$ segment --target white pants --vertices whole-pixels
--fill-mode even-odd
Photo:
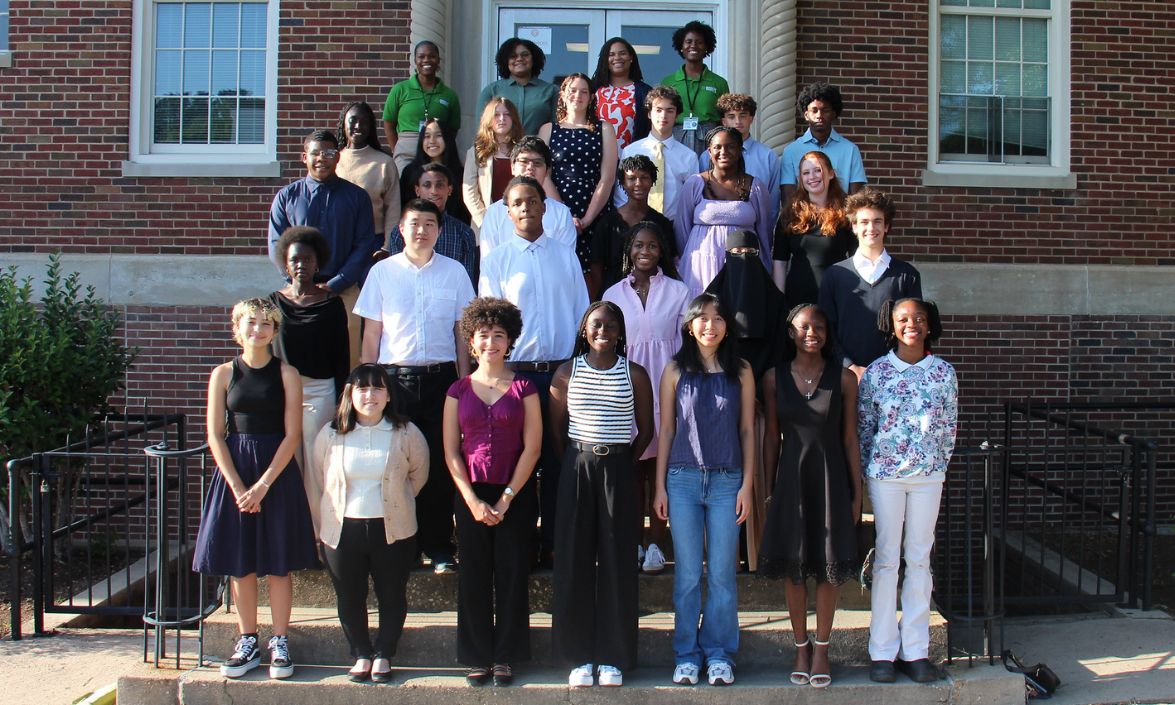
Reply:
[[[868,489],[875,517],[876,547],[873,577],[869,650],[871,660],[916,660],[928,657],[930,602],[933,588],[930,561],[944,478],[941,473],[934,476],[885,480],[868,479]],[[903,552],[906,566],[901,596],[901,620],[896,616],[898,571]]]
[[[308,497],[321,497],[323,490],[322,468],[309,468],[308,463],[312,456],[314,442],[320,430],[329,423],[336,413],[334,379],[317,379],[301,376],[303,393],[302,438],[300,446],[294,451],[302,476],[305,489]],[[310,508],[316,528],[319,509],[312,500]]]

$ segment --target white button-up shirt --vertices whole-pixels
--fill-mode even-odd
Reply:
[[[682,185],[687,178],[701,171],[698,156],[693,150],[672,137],[662,142],[666,173],[658,174],[658,181],[663,181],[664,205],[662,214],[671,219],[676,212],[677,197]],[[638,155],[645,155],[655,162],[653,143],[660,141],[652,134],[625,147],[621,153],[620,159]],[[627,203],[627,195],[618,183],[614,189],[613,202],[617,208]]]
[[[468,275],[462,264],[435,252],[429,262],[418,269],[403,252],[375,264],[371,269],[354,308],[354,314],[382,323],[378,362],[382,364],[421,365],[456,361],[454,325],[460,318],[463,308],[476,296]]]
[[[544,234],[532,243],[521,236],[514,235],[482,260],[479,288],[480,295],[504,298],[518,306],[522,313],[523,329],[509,358],[513,361],[531,362],[565,360],[572,356],[579,322],[590,302],[580,263],[573,248],[558,242]]]
[[[862,279],[871,285],[875,284],[889,267],[891,258],[887,251],[883,249],[882,253],[875,262],[867,258],[859,251],[852,256],[852,263],[855,269]]]
[[[515,226],[510,217],[504,201],[500,199],[489,206],[480,230],[480,246],[482,259],[493,250],[516,235]],[[577,234],[570,209],[563,203],[548,197],[544,198],[545,210],[542,221],[545,234],[553,239],[574,249],[577,241]]]

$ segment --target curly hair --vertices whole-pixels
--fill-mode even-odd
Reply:
[[[750,95],[741,93],[726,93],[719,97],[716,103],[716,108],[721,115],[731,111],[745,111],[753,117],[757,114],[757,103]]]
[[[850,223],[855,219],[856,212],[864,208],[869,208],[881,211],[884,215],[885,225],[891,226],[896,215],[896,205],[889,195],[875,188],[867,187],[847,197],[845,204],[845,213]]]
[[[273,322],[275,333],[281,328],[282,316],[280,310],[274,302],[264,298],[249,298],[241,301],[234,305],[231,312],[231,319],[234,339],[239,345],[243,345],[244,341],[239,334],[238,327],[242,319],[248,316],[259,316]]]
[[[476,162],[480,166],[485,166],[496,152],[498,144],[496,135],[493,130],[496,111],[499,105],[505,106],[511,119],[511,128],[508,144],[511,149],[521,140],[524,135],[523,127],[516,106],[507,98],[500,96],[494,96],[487,104],[483,110],[473,145]]]
[[[654,100],[668,100],[672,102],[676,109],[677,113],[683,112],[684,106],[682,99],[678,91],[672,87],[668,86],[658,86],[650,90],[645,99],[644,104],[644,109],[648,112],[652,111]]]
[[[295,244],[307,244],[313,248],[318,262],[320,266],[326,264],[330,258],[331,250],[328,242],[318,229],[310,226],[291,226],[284,231],[279,239],[276,247],[279,260],[284,267],[288,257],[288,250]]]
[[[652,183],[656,183],[659,176],[658,170],[652,159],[643,154],[634,154],[621,160],[618,165],[617,170],[617,177],[623,184],[623,177],[626,172],[633,171],[642,171],[649,174],[652,178]]]
[[[815,82],[806,87],[797,98],[797,110],[802,115],[811,103],[818,100],[825,103],[835,111],[839,119],[843,109],[843,102],[841,94],[837,87],[825,82]]]
[[[597,102],[595,93],[591,88],[591,79],[585,74],[581,72],[576,72],[566,76],[560,85],[556,107],[556,123],[561,123],[567,120],[569,115],[564,99],[564,94],[575,80],[583,80],[589,89],[589,100],[586,111],[587,128],[592,131],[598,130],[598,113]]]
[[[672,44],[673,48],[679,55],[682,53],[685,37],[690,33],[695,33],[702,36],[707,45],[707,48],[705,56],[709,56],[715,49],[717,45],[717,40],[715,32],[712,27],[705,23],[696,20],[688,23],[675,31],[672,37]]]
[[[639,59],[635,48],[625,39],[621,37],[613,37],[606,41],[599,52],[597,64],[590,85],[593,91],[611,84],[611,72],[608,60],[608,56],[613,44],[623,44],[632,58],[632,62],[629,68],[629,78],[634,82],[643,80],[643,74],[639,64]]]
[[[938,307],[935,302],[913,297],[907,297],[895,300],[889,300],[883,303],[879,310],[877,320],[878,329],[886,340],[887,347],[892,350],[898,348],[898,343],[893,324],[893,311],[901,304],[911,302],[917,305],[927,315],[928,331],[924,349],[928,353],[932,352],[932,344],[938,341],[944,332]]]
[[[831,237],[836,234],[837,230],[848,225],[845,209],[846,196],[836,177],[835,171],[828,156],[822,152],[814,150],[803,155],[799,163],[801,169],[804,162],[811,159],[819,162],[824,173],[829,179],[827,204],[824,208],[817,207],[811,200],[807,191],[797,177],[797,186],[793,191],[781,219],[786,218],[786,232],[793,234],[805,234],[818,227],[822,236]]]
[[[518,46],[523,46],[528,50],[532,58],[531,78],[537,78],[541,73],[545,65],[546,55],[538,45],[529,40],[512,37],[502,43],[495,55],[495,62],[499,78],[504,79],[510,77],[509,61]]]
[[[500,327],[505,331],[511,348],[521,333],[523,325],[521,310],[507,299],[492,297],[479,297],[474,299],[463,309],[459,324],[461,335],[466,341],[470,341],[479,330],[495,327]]]

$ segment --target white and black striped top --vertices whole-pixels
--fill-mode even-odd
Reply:
[[[596,370],[588,364],[584,355],[574,358],[567,393],[567,403],[569,419],[568,434],[570,439],[584,443],[605,444],[629,444],[633,437],[635,402],[628,361],[625,357],[619,356],[615,365],[606,370]]]

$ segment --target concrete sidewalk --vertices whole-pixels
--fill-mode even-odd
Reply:
[[[1056,705],[1100,705],[1110,703],[1175,703],[1175,620],[1160,612],[1127,614],[1120,617],[1090,616],[1008,621],[1006,628],[1007,647],[1012,649],[1028,664],[1045,662],[1061,677],[1063,685],[1052,701]],[[0,690],[0,705],[67,705],[126,674],[155,672],[151,666],[142,663],[142,635],[135,631],[75,629],[65,628],[48,637],[27,637],[20,642],[0,641],[0,678],[8,686]],[[961,673],[967,670],[966,662],[957,662],[951,670]],[[194,656],[195,641],[185,640],[185,650],[191,647]]]

